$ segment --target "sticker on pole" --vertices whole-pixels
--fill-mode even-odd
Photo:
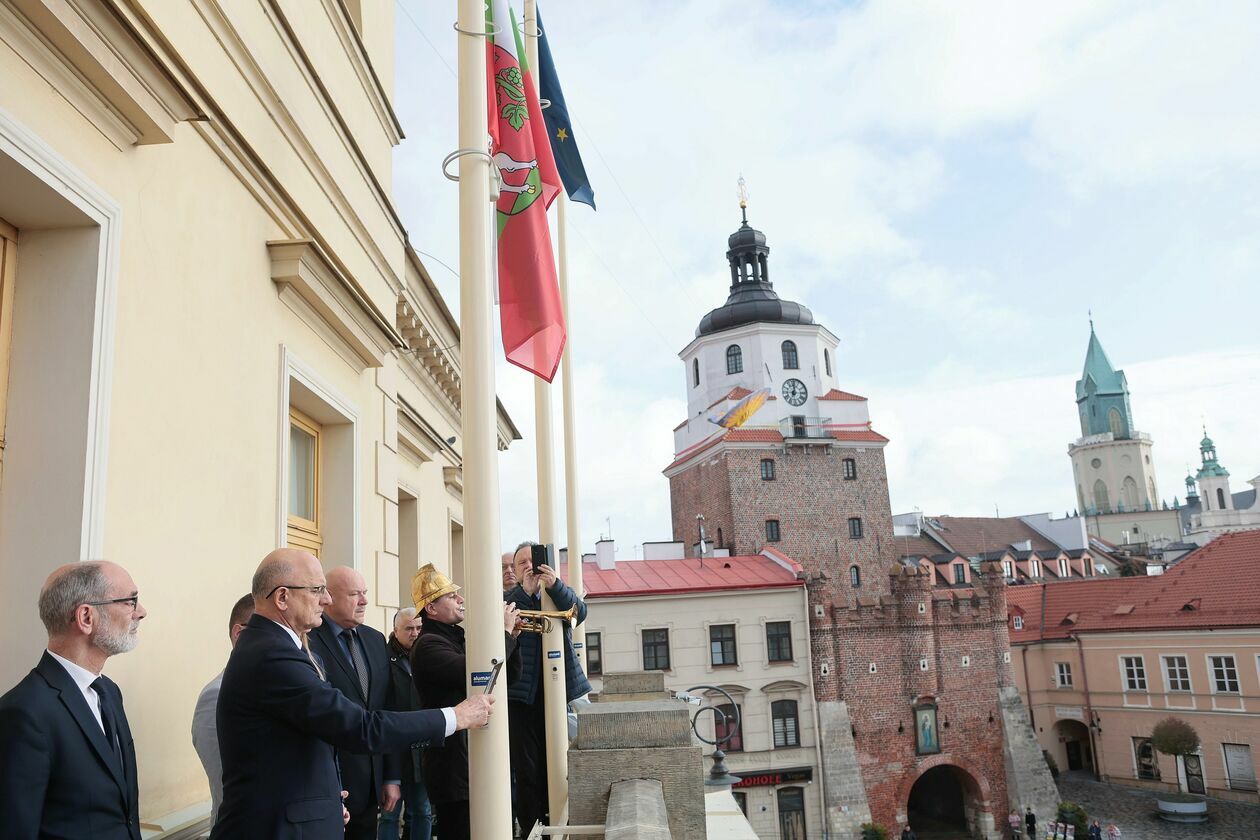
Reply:
[[[558,650],[552,650],[547,652],[548,659],[557,659],[561,658],[562,652]]]
[[[472,672],[471,677],[471,683],[473,687],[484,687],[489,683],[492,672]]]

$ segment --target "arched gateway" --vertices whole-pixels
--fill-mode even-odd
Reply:
[[[998,829],[1000,815],[993,813],[988,791],[989,787],[985,778],[944,758],[926,764],[909,785],[904,797],[906,819],[922,840],[933,838],[978,838],[985,840],[1002,837]]]

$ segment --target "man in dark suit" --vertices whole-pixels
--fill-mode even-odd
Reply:
[[[310,634],[311,649],[325,663],[328,681],[351,701],[372,712],[384,709],[390,681],[386,640],[381,632],[364,624],[368,601],[366,584],[362,575],[351,567],[339,567],[327,571],[327,588],[332,601],[324,610],[323,623]],[[351,816],[345,834],[347,840],[376,840],[379,807],[393,812],[401,797],[403,754],[379,754],[371,755],[341,754],[339,760],[343,788],[349,793],[345,804]]]
[[[225,669],[218,706],[218,732],[223,769],[224,797],[211,840],[342,840],[344,820],[337,760],[339,755],[396,752],[418,745],[439,744],[456,731],[487,724],[493,699],[479,694],[453,707],[413,712],[371,712],[324,681],[325,666],[311,653],[305,636],[321,623],[324,608],[332,602],[319,561],[307,552],[285,548],[265,557],[252,579],[256,613],[242,633]]]
[[[139,622],[146,614],[131,576],[122,567],[106,562],[83,562],[61,566],[46,580],[39,597],[39,612],[48,634],[48,647],[35,669],[0,700],[0,834],[7,838],[140,840],[137,775],[133,741],[117,685],[100,674],[107,658],[134,649]]]

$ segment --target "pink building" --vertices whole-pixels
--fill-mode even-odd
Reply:
[[[1256,755],[1260,750],[1260,534],[1260,530],[1227,534],[1182,559],[1162,576],[1061,581],[1008,587],[1008,623],[1017,683],[1043,749],[1062,770],[1091,770],[1105,781],[1163,789],[1183,789],[1229,799],[1257,802]],[[1148,739],[1155,724],[1169,715],[1183,718],[1197,730],[1201,741],[1200,753],[1181,761],[1153,752]]]

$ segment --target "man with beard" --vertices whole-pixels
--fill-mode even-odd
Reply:
[[[467,694],[467,679],[464,630],[459,626],[465,619],[464,598],[458,594],[460,588],[430,563],[416,571],[412,581],[413,600],[422,617],[422,630],[412,652],[413,680],[421,696],[422,706],[432,708],[463,701]],[[424,774],[427,789],[436,811],[439,840],[470,840],[468,741],[467,733],[460,734],[430,748],[425,753]],[[519,614],[515,604],[504,604],[503,623],[505,632],[506,678],[509,686],[519,673],[519,658],[513,655],[517,644]]]
[[[393,809],[382,808],[377,840],[425,840],[431,840],[432,813],[422,774],[422,749],[411,749],[401,767],[402,801]],[[408,607],[397,611],[393,623],[394,629],[387,643],[389,659],[389,685],[385,699],[385,709],[393,711],[410,711],[422,708],[419,696],[412,679],[411,652],[420,633],[421,621],[414,608]],[[401,836],[399,829],[399,816],[404,820]]]
[[[100,673],[107,659],[135,648],[138,626],[146,614],[133,580],[121,566],[106,562],[81,562],[58,567],[46,581],[39,595],[39,614],[48,634],[48,646],[38,665],[20,683],[0,699],[0,800],[4,805],[2,820],[5,837],[91,837],[100,840],[141,840],[134,746],[118,686]]]
[[[212,840],[343,840],[345,815],[337,764],[338,752],[364,754],[396,752],[443,741],[458,730],[487,724],[495,698],[479,695],[457,705],[429,711],[399,712],[369,711],[323,680],[326,667],[311,653],[305,636],[322,622],[324,607],[332,603],[319,560],[301,549],[285,548],[271,552],[256,570],[251,587],[256,609],[233,650],[222,680],[217,716],[225,795],[211,836]]]

